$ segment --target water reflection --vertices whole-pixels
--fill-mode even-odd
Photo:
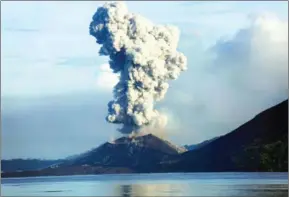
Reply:
[[[181,195],[184,188],[181,187],[181,185],[171,184],[133,184],[129,185],[120,185],[116,186],[116,187],[114,195],[118,196],[127,197],[146,196],[172,196]]]
[[[259,185],[218,185],[216,182],[216,185],[211,184],[209,185],[187,184],[137,184],[115,185],[114,196],[130,197],[145,196],[245,196],[268,197],[283,197],[288,196],[288,190],[287,185],[278,185],[280,186],[272,185],[264,185],[263,187]]]
[[[78,176],[50,177],[41,177],[1,179],[1,196],[90,196],[120,196],[125,197],[148,196],[230,196],[235,197],[239,196],[272,197],[288,197],[288,174],[272,173],[263,173],[259,174],[253,173],[248,174],[244,173],[239,174],[229,173],[209,173],[203,174],[199,173],[191,174],[152,174],[112,175]]]
[[[133,196],[132,193],[132,185],[122,185],[124,186],[120,186],[120,192],[118,193],[120,193],[122,197],[129,197]]]

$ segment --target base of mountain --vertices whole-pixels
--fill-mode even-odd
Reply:
[[[56,176],[77,175],[81,175],[102,174],[119,174],[136,173],[132,170],[127,168],[121,167],[111,167],[91,166],[73,166],[69,167],[51,168],[40,170],[29,171],[13,172],[0,173],[2,178],[15,177],[26,177],[45,176]]]
[[[80,175],[89,175],[110,174],[132,174],[136,173],[139,174],[144,173],[148,173],[146,172],[139,172],[128,168],[120,167],[111,167],[91,166],[76,166],[72,167],[55,169],[49,169],[32,171],[12,172],[1,173],[1,178],[25,177],[30,177],[51,176],[59,176]],[[209,169],[205,171],[199,171],[191,170],[187,171],[179,170],[178,169],[167,171],[166,169],[162,169],[159,171],[153,171],[149,173],[185,173],[185,172],[189,173],[198,172],[198,173],[203,172],[208,172],[206,173],[213,172],[288,172],[288,170],[280,171],[273,171],[272,169],[264,171],[244,171],[240,170],[226,171],[221,170],[217,171],[212,171]]]

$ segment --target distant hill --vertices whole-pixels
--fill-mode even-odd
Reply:
[[[259,114],[254,118],[233,131],[196,150],[186,152],[177,158],[174,163],[164,163],[159,167],[159,171],[168,172],[191,172],[226,171],[281,171],[288,172],[288,100],[287,100]]]
[[[71,160],[76,158],[83,154],[84,153],[80,154],[76,154],[71,156],[69,156],[63,159],[48,160],[46,159],[23,159],[19,158],[11,159],[5,159],[1,160],[1,171],[4,172],[24,171],[38,170],[42,169],[47,168],[52,165],[56,165],[65,161]]]
[[[51,165],[58,163],[63,162],[63,160],[49,160],[31,159],[13,159],[9,160],[1,160],[1,171],[4,172],[22,171],[33,170],[37,170],[49,167]]]
[[[220,137],[215,137],[209,140],[207,140],[197,144],[187,145],[184,146],[184,148],[190,151],[193,150],[195,150],[204,146],[219,138]]]

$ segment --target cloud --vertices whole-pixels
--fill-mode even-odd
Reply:
[[[183,135],[179,135],[183,142],[187,137],[189,143],[194,139],[204,139],[229,132],[236,128],[240,125],[249,120],[262,111],[280,102],[288,97],[288,23],[271,14],[263,14],[249,17],[249,25],[242,27],[230,38],[218,40],[209,50],[201,55],[206,60],[199,64],[191,60],[188,67],[189,74],[182,78],[178,84],[171,84],[179,87],[170,89],[168,99],[164,105],[170,105],[174,115],[180,122],[179,130],[184,130]],[[187,57],[191,57],[190,53],[186,53]],[[190,81],[185,87],[183,83]]]
[[[106,91],[111,91],[112,93],[113,88],[117,83],[120,80],[118,79],[119,75],[117,74],[112,72],[112,70],[110,68],[109,64],[102,64],[99,68],[99,72],[96,79],[96,83],[99,89]]]
[[[38,29],[28,28],[4,28],[4,31],[11,32],[36,32],[34,33],[38,32]]]
[[[266,13],[258,16],[250,17],[250,23],[249,27],[239,30],[233,38],[226,40],[220,40],[212,47],[212,51],[215,53],[216,57],[214,60],[213,69],[224,78],[231,81],[240,87],[252,92],[256,91],[266,95],[266,96],[275,95],[283,91],[287,91],[288,87],[288,22],[280,20],[279,18],[271,14]]]

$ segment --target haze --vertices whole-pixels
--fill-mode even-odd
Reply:
[[[117,126],[106,123],[107,103],[112,97],[112,89],[117,81],[116,77],[110,70],[107,64],[107,58],[98,56],[99,45],[95,44],[95,39],[89,35],[88,25],[97,8],[104,2],[7,2],[1,2],[1,101],[2,158],[60,158],[85,151],[120,135],[116,130]],[[176,144],[180,145],[197,143],[229,132],[250,119],[260,112],[288,98],[288,2],[139,2],[130,2],[126,4],[129,10],[142,15],[157,24],[171,24],[177,26],[181,31],[178,49],[188,58],[188,69],[178,80],[170,82],[170,87],[164,100],[157,105],[158,111],[168,114],[168,124],[166,130],[167,137]]]

